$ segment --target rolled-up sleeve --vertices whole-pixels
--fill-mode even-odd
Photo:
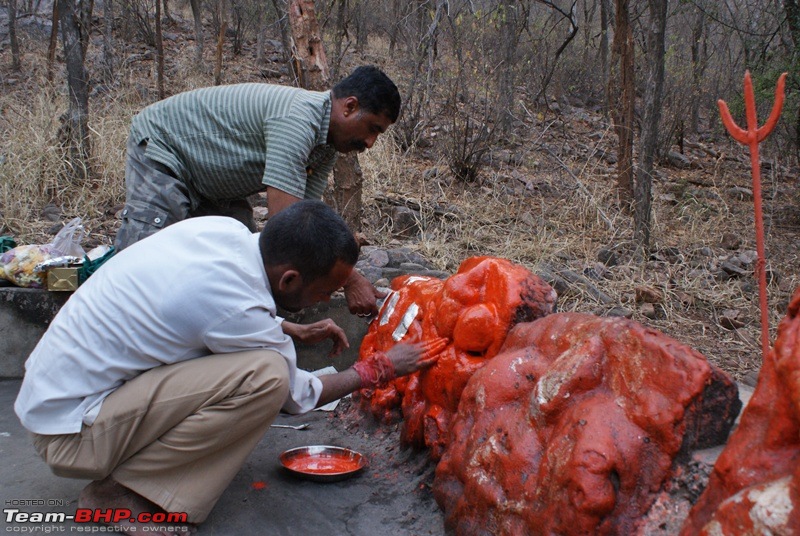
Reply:
[[[277,351],[287,362],[289,373],[290,394],[284,404],[283,410],[293,414],[309,412],[315,408],[322,392],[322,382],[310,372],[298,368],[295,348],[291,338],[282,331],[279,317],[272,316],[268,310],[256,307],[245,310],[236,316],[225,319],[205,332],[205,343],[212,353],[221,354],[260,349]]]

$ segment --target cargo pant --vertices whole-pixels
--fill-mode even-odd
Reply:
[[[229,216],[243,223],[253,232],[257,231],[252,209],[247,199],[222,200],[210,200],[202,197],[176,176],[170,168],[146,156],[145,152],[147,141],[136,142],[134,138],[129,138],[127,146],[126,173],[126,204],[122,212],[122,222],[115,239],[114,248],[119,251],[167,226],[191,217],[210,215]]]
[[[289,392],[288,366],[281,354],[268,350],[254,350],[224,355],[213,355],[151,369],[122,385],[104,400],[97,418],[91,426],[84,425],[80,433],[59,435],[33,435],[34,447],[56,475],[97,480],[110,476],[120,484],[155,503],[168,512],[187,513],[189,523],[203,522],[214,505],[269,427],[285,402]]]

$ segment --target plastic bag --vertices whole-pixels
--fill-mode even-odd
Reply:
[[[43,288],[45,283],[44,273],[35,271],[36,265],[61,255],[60,251],[49,245],[22,245],[12,249],[0,256],[0,276],[18,286],[28,288]]]
[[[26,245],[18,246],[0,255],[0,277],[9,281],[20,287],[31,288],[44,288],[46,275],[45,271],[37,271],[36,267],[42,263],[58,257],[71,256],[81,258],[86,254],[80,243],[85,233],[80,218],[74,218],[63,227],[49,244],[41,245]]]
[[[80,246],[85,234],[85,230],[81,223],[81,218],[77,217],[66,224],[57,234],[50,245],[65,256],[72,256],[82,258],[85,254],[85,250]]]

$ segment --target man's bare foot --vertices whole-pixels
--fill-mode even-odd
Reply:
[[[109,476],[102,480],[92,482],[83,489],[78,500],[78,508],[99,511],[93,521],[124,528],[126,532],[136,533],[144,532],[143,528],[147,527],[146,533],[173,536],[177,534],[195,534],[196,526],[189,523],[170,523],[140,522],[141,514],[150,514],[143,517],[147,519],[156,514],[155,519],[159,519],[165,512],[161,507],[146,498],[123,486]]]

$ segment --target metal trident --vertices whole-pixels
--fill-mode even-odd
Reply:
[[[761,324],[762,360],[766,357],[769,350],[769,329],[767,305],[766,271],[760,173],[760,166],[758,144],[768,136],[775,126],[780,116],[784,98],[784,90],[787,73],[783,73],[779,78],[775,93],[775,99],[771,113],[763,127],[758,127],[752,81],[749,71],[746,71],[744,79],[744,92],[747,126],[747,130],[740,128],[734,121],[725,102],[720,99],[718,103],[723,123],[732,137],[742,144],[750,147],[751,167],[753,182],[753,193],[755,208],[756,239],[757,253],[756,273],[759,280],[759,297],[761,317]]]

